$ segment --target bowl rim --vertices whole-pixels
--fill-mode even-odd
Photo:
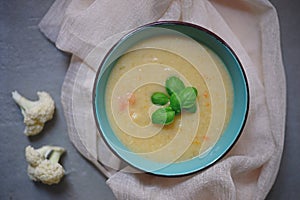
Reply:
[[[172,20],[170,21],[158,21],[144,24],[133,29],[129,31],[125,34],[119,39],[114,44],[105,54],[97,70],[93,85],[92,98],[93,114],[97,129],[101,137],[105,143],[113,153],[113,154],[119,158],[131,167],[135,168],[143,173],[164,177],[180,177],[190,175],[204,170],[215,165],[219,161],[226,156],[235,145],[239,139],[245,127],[248,117],[249,113],[250,101],[250,96],[249,83],[246,75],[245,70],[240,60],[234,50],[229,46],[227,42],[215,33],[207,29],[202,26],[194,24],[189,22],[177,21]],[[178,25],[191,27],[204,32],[210,35],[220,42],[230,51],[238,63],[243,76],[245,82],[246,94],[246,105],[244,119],[239,131],[236,135],[235,140],[230,144],[226,150],[213,161],[209,163],[205,166],[196,170],[184,173],[178,174],[167,174],[157,173],[149,171],[146,171],[135,166],[120,156],[111,146],[106,140],[101,128],[97,117],[96,104],[96,90],[99,79],[99,76],[102,70],[102,66],[115,48],[118,45],[124,40],[131,35],[143,29],[148,27],[152,27],[158,25],[165,25],[163,24],[172,25]]]

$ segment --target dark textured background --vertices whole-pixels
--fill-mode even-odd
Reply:
[[[0,135],[0,199],[37,199],[41,200],[48,199],[114,199],[112,192],[105,183],[105,177],[78,153],[69,140],[65,121],[60,100],[60,91],[70,58],[67,54],[61,52],[41,34],[37,25],[52,4],[53,0],[0,0]],[[287,100],[288,104],[285,145],[280,170],[274,186],[267,198],[271,200],[283,199],[288,200],[300,199],[300,186],[300,150],[299,146],[300,140],[300,88],[300,41],[299,37],[300,33],[300,2],[295,0],[271,0],[278,12],[281,28],[283,58],[286,71],[288,90]],[[24,156],[24,148],[30,144],[37,147],[47,144],[53,144],[65,147],[67,151],[62,160],[63,165],[68,172],[60,184],[51,187],[30,181],[27,176],[26,169],[26,162]],[[56,103],[57,109],[53,120],[46,124],[45,129],[39,136],[28,138],[22,133],[24,127],[19,109],[11,99],[11,93],[14,89],[28,97],[34,97],[37,90],[44,90],[49,92],[53,97]]]

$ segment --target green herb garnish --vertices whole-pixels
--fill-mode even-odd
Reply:
[[[152,123],[157,124],[167,125],[171,124],[174,120],[175,115],[175,111],[173,111],[171,107],[167,107],[163,108],[160,108],[153,113],[151,119],[152,119]]]
[[[185,87],[184,83],[177,77],[175,76],[171,76],[173,77],[169,77],[166,81],[165,86],[167,91],[170,96],[173,94],[171,93],[178,93],[184,89]]]
[[[197,105],[195,102],[192,107],[185,109],[187,112],[194,113],[197,111]]]
[[[169,125],[174,121],[175,115],[181,113],[182,109],[185,109],[187,112],[194,113],[197,111],[197,107],[196,100],[198,93],[197,89],[194,87],[185,87],[183,82],[176,76],[171,76],[166,81],[166,90],[170,96],[170,98],[165,94],[161,92],[156,92],[151,96],[151,100],[153,104],[160,105],[165,105],[170,102],[168,107],[160,108],[153,113],[151,119],[152,119],[152,123],[157,124]]]
[[[178,96],[179,96],[180,101],[182,109],[183,108],[189,108],[193,106],[196,100],[197,94],[197,92],[195,92],[195,88],[191,87],[187,87],[181,91]]]
[[[169,97],[165,94],[161,92],[156,92],[151,96],[151,100],[153,104],[158,105],[164,105],[168,103],[169,101]]]
[[[175,112],[175,114],[179,114],[181,111],[181,105],[179,97],[176,93],[173,93],[170,98],[170,106]]]

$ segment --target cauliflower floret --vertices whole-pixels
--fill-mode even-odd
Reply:
[[[37,123],[33,125],[29,125],[27,124],[24,131],[24,134],[28,136],[32,136],[36,135],[42,131],[44,127],[44,124],[39,124]]]
[[[38,177],[39,181],[43,182],[42,183],[50,185],[59,183],[65,172],[62,166],[58,163],[54,163],[49,160],[44,160],[35,168],[34,177]]]
[[[27,172],[28,175],[30,179],[34,181],[38,181],[36,177],[35,176],[35,167],[34,167],[30,165],[28,165]]]
[[[53,116],[55,108],[54,102],[51,96],[46,92],[37,92],[37,94],[39,98],[37,101],[31,101],[22,96],[16,91],[12,92],[12,97],[16,103],[20,106],[22,114],[24,117],[24,122],[26,126],[24,133],[28,136],[32,136],[37,134],[41,132],[44,126],[44,123],[49,120],[53,118]]]
[[[46,184],[50,185],[59,183],[65,172],[63,168],[58,162],[60,158],[60,157],[65,151],[65,149],[60,147],[54,146],[44,146],[38,149],[35,149],[30,146],[27,146],[25,150],[25,156],[28,163],[29,164],[27,170],[28,175],[31,180],[35,181],[39,181],[45,184]]]
[[[48,154],[51,153],[53,147],[49,146],[44,146],[38,149],[37,150],[30,146],[27,146],[25,150],[25,154],[26,160],[31,166],[35,167],[39,165],[44,159],[46,159]]]

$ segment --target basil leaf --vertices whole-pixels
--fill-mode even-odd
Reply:
[[[173,93],[170,98],[170,106],[175,112],[175,114],[179,114],[181,111],[181,107],[179,98],[177,94],[175,93]]]
[[[191,87],[187,87],[179,93],[179,98],[181,103],[181,107],[184,108],[191,108],[194,104],[196,100],[197,94],[197,92],[195,92],[195,88]]]
[[[187,112],[194,113],[197,111],[197,105],[195,102],[192,107],[185,109]]]
[[[156,92],[151,96],[151,100],[153,104],[160,105],[164,105],[168,103],[169,101],[169,99],[167,95],[161,92]]]
[[[155,111],[152,115],[151,120],[152,118],[152,123],[157,124],[167,125],[171,124],[174,120],[175,115],[175,111],[172,110],[172,108],[168,107],[164,108],[161,108]]]
[[[171,93],[178,93],[182,91],[185,87],[184,83],[177,77],[175,76],[171,76],[173,77],[169,77],[166,81],[166,85],[165,83],[166,89],[167,91],[170,96],[173,94]]]
[[[194,87],[192,87],[194,91],[196,96],[198,95],[198,92],[196,88]]]

